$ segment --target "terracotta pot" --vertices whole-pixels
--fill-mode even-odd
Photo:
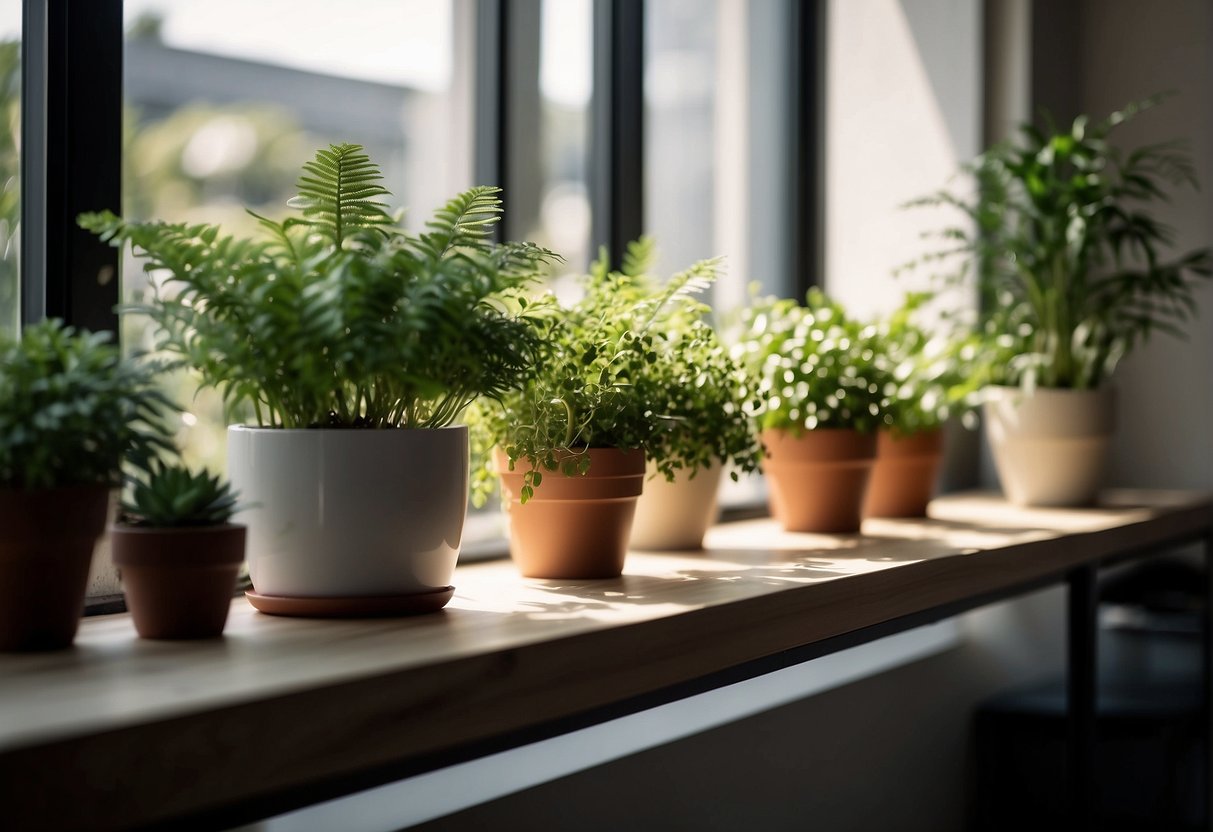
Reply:
[[[590,449],[590,471],[584,476],[567,477],[557,472],[545,472],[542,481],[525,505],[518,500],[525,472],[521,463],[510,473],[505,455],[499,450],[496,454],[509,516],[511,555],[525,577],[575,579],[616,577],[622,572],[637,500],[644,487],[645,461],[643,452],[603,448]]]
[[[788,531],[827,533],[851,533],[859,531],[864,498],[876,452],[876,436],[848,429],[818,429],[795,434],[783,429],[767,429],[761,434],[764,448],[762,468],[768,480],[772,513]]]
[[[1114,427],[1115,393],[1110,387],[1093,390],[1073,390],[1037,388],[1030,393],[1015,387],[991,387],[986,390],[983,419],[1001,484],[1008,499],[1015,504],[1030,506],[1081,506],[1096,503]]]
[[[70,647],[81,619],[92,551],[105,526],[110,490],[104,486],[81,486],[38,491],[0,490],[0,650],[46,650]]]
[[[113,562],[119,569],[128,607],[140,636],[153,639],[190,639],[216,637],[222,633],[234,593],[239,569],[244,558],[246,531],[244,526],[231,524],[209,527],[153,528],[118,524],[110,527]]]
[[[685,469],[678,470],[673,481],[669,481],[649,462],[643,493],[638,501],[630,540],[632,548],[652,550],[695,550],[702,549],[704,534],[717,517],[717,499],[723,468],[719,463],[699,470],[693,478]]]
[[[943,431],[937,428],[906,434],[884,430],[877,433],[877,456],[870,480],[864,505],[864,515],[875,517],[925,517],[928,503],[934,494],[936,482],[943,456]]]

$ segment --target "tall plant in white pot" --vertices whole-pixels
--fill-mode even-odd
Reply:
[[[263,611],[307,615],[364,615],[401,613],[440,608],[449,599],[451,578],[461,544],[468,487],[468,429],[454,423],[468,403],[480,396],[495,397],[521,384],[533,361],[539,333],[527,319],[524,290],[553,254],[529,243],[492,243],[488,236],[501,211],[496,188],[475,188],[450,200],[417,235],[401,230],[378,198],[386,194],[378,167],[355,144],[322,148],[304,167],[294,205],[301,215],[278,222],[260,217],[264,240],[224,237],[216,226],[125,222],[109,214],[86,215],[81,224],[117,245],[129,241],[151,270],[168,272],[157,298],[137,308],[158,324],[163,348],[182,357],[201,375],[201,384],[218,388],[233,411],[253,414],[251,423],[229,427],[229,477],[246,507],[235,519],[248,525],[248,556],[254,603]]]
[[[942,231],[947,250],[927,257],[927,263],[962,261],[944,277],[953,282],[975,277],[981,300],[979,331],[987,344],[982,368],[986,381],[984,419],[1002,485],[1010,501],[1028,505],[1083,505],[1097,500],[1107,448],[1114,429],[1115,394],[1110,379],[1120,359],[1158,330],[1178,336],[1196,309],[1194,286],[1213,272],[1213,255],[1207,247],[1172,256],[1172,231],[1150,215],[1149,204],[1167,199],[1169,188],[1197,185],[1192,164],[1180,141],[1151,144],[1123,153],[1109,139],[1116,128],[1156,102],[1131,105],[1096,124],[1081,116],[1067,129],[1046,133],[1025,124],[1019,142],[993,146],[966,169],[976,184],[976,197],[966,198],[944,191],[917,202],[960,209],[969,222]]]

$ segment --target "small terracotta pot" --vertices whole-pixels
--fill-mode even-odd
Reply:
[[[877,456],[869,484],[864,506],[864,516],[881,517],[925,517],[928,503],[934,494],[936,480],[943,457],[943,431],[936,428],[907,434],[886,430],[880,431],[877,436]]]
[[[848,429],[818,429],[795,434],[783,429],[767,429],[762,432],[763,453],[762,468],[768,479],[772,512],[787,531],[826,533],[851,533],[859,531],[864,498],[876,452],[876,436]]]
[[[626,451],[610,448],[589,449],[590,469],[586,475],[567,477],[557,472],[543,472],[542,481],[526,504],[519,501],[525,470],[519,463],[513,473],[508,470],[508,460],[501,451],[495,452],[509,514],[511,555],[525,577],[577,579],[617,577],[622,572],[637,501],[644,485],[645,461],[643,451]]]
[[[38,491],[0,490],[0,650],[46,650],[70,647],[82,616],[91,556],[105,525],[110,490],[104,486],[82,486]]]
[[[206,527],[154,528],[118,524],[111,527],[112,558],[120,572],[128,607],[139,636],[152,639],[190,639],[216,637],[222,634],[234,593],[239,568],[244,558],[246,531],[244,526],[230,524]]]

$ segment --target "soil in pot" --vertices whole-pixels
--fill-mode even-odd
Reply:
[[[617,577],[622,573],[637,501],[644,487],[645,463],[643,451],[624,451],[611,448],[589,449],[591,467],[586,475],[568,477],[556,472],[545,472],[542,481],[526,504],[519,502],[526,462],[518,463],[514,472],[508,471],[508,461],[499,450],[496,455],[509,517],[511,555],[524,576],[538,578],[577,579]]]
[[[864,503],[864,516],[881,517],[923,517],[934,493],[937,478],[943,456],[943,432],[939,428],[907,434],[884,430],[877,434],[877,455]]]
[[[120,571],[128,607],[140,637],[153,639],[191,639],[216,637],[222,634],[235,589],[239,568],[244,558],[246,531],[244,526],[229,524],[215,527],[158,528],[118,525],[111,527],[111,543],[114,563]]]
[[[669,481],[650,463],[647,470],[644,491],[638,501],[631,536],[631,547],[638,549],[671,551],[701,549],[706,531],[717,517],[717,499],[723,468],[719,463],[700,469],[692,476],[685,469],[677,470],[674,481]]]
[[[110,492],[105,486],[84,486],[40,491],[0,490],[0,611],[0,650],[48,650],[69,647],[74,639],[83,610],[90,563],[95,545],[105,527]]]
[[[864,498],[876,452],[876,436],[848,429],[818,429],[797,434],[781,429],[767,429],[761,434],[764,448],[762,468],[768,480],[772,513],[788,531],[823,533],[852,533],[859,531]]]

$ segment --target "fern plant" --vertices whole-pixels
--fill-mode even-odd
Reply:
[[[708,309],[694,297],[715,279],[718,261],[700,261],[661,285],[649,273],[654,249],[651,239],[631,244],[620,271],[611,270],[603,252],[582,281],[584,296],[569,308],[547,307],[542,323],[544,351],[523,389],[503,396],[499,404],[484,401],[476,408],[474,442],[483,463],[476,475],[475,501],[482,503],[493,481],[487,452],[495,443],[507,454],[511,470],[521,462],[526,468],[520,500],[527,501],[541,484],[546,471],[575,477],[588,471],[588,448],[641,449],[667,479],[682,467],[693,471],[713,461],[731,461],[745,471],[755,467],[756,449],[744,409],[745,381],[703,317]]]
[[[1182,325],[1196,312],[1195,284],[1213,273],[1213,253],[1206,247],[1175,256],[1167,255],[1174,233],[1149,215],[1149,203],[1167,200],[1170,187],[1197,186],[1193,165],[1181,142],[1144,145],[1126,153],[1111,144],[1112,131],[1158,101],[1130,105],[1095,125],[1082,115],[1068,129],[1046,133],[1024,124],[1020,142],[996,145],[965,169],[977,189],[973,198],[945,190],[910,204],[954,207],[968,220],[937,233],[945,248],[912,265],[945,266],[940,276],[949,283],[966,282],[975,276],[983,305],[978,330],[989,346],[983,371],[995,383],[1079,389],[1096,388],[1111,375],[1121,358],[1156,331],[1182,336]]]
[[[129,243],[150,272],[166,274],[153,299],[126,309],[148,315],[158,326],[160,347],[181,357],[200,374],[202,386],[217,387],[234,419],[251,418],[259,427],[434,428],[449,424],[478,396],[498,397],[517,386],[534,363],[540,335],[526,301],[526,289],[555,255],[531,243],[494,243],[489,236],[502,211],[498,189],[478,186],[451,199],[417,235],[400,229],[382,202],[381,172],[358,145],[344,144],[322,149],[304,166],[292,204],[300,214],[278,222],[255,214],[265,234],[260,239],[241,239],[223,234],[217,226],[126,222],[107,212],[81,215],[80,225],[119,247]]]
[[[193,472],[183,465],[156,463],[150,467],[145,476],[132,478],[127,496],[121,501],[122,522],[131,525],[161,528],[172,527],[216,526],[228,523],[236,508],[236,497],[228,484],[215,475],[208,474],[205,470]]]

